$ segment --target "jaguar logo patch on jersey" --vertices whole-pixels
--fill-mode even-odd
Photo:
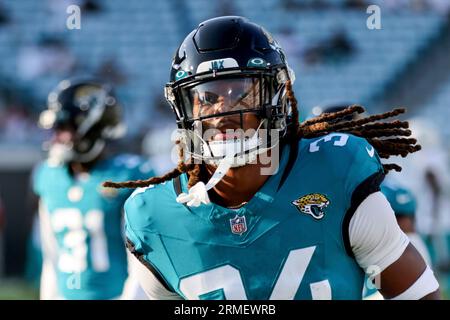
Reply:
[[[324,214],[324,209],[328,206],[330,202],[326,196],[322,194],[316,193],[312,193],[314,194],[309,194],[302,197],[292,202],[297,208],[301,212],[312,216],[313,218],[318,220],[323,218],[325,213]]]
[[[232,233],[235,234],[241,235],[247,231],[247,227],[246,220],[245,216],[240,216],[236,215],[233,219],[230,219],[230,225]]]

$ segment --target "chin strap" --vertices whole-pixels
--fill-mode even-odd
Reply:
[[[209,204],[210,200],[208,194],[208,190],[212,189],[225,175],[230,168],[232,167],[234,155],[225,158],[220,161],[218,166],[213,175],[207,183],[206,185],[202,182],[197,182],[194,186],[190,188],[188,194],[182,193],[175,199],[179,203],[185,203],[191,207],[198,207],[201,203],[205,204]]]

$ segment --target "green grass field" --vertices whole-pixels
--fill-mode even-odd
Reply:
[[[12,278],[14,279],[0,279],[0,300],[34,300],[39,298],[39,294],[38,289],[35,288],[26,283],[24,280],[18,279]]]
[[[25,281],[21,279],[0,279],[0,300],[35,300],[39,299],[39,293],[38,289],[30,285]],[[442,299],[446,300],[450,300],[450,292],[443,288],[441,281],[441,289]]]

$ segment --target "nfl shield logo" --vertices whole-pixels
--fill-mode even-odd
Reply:
[[[230,225],[232,233],[236,234],[241,235],[247,231],[246,219],[245,216],[239,217],[241,216],[236,215],[233,219],[230,219]]]

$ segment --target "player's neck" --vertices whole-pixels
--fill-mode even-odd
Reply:
[[[264,184],[271,175],[262,175],[261,170],[264,166],[258,163],[230,169],[224,177],[209,193],[211,200],[215,203],[225,207],[234,208],[242,205],[249,201]],[[206,167],[208,178],[214,173],[215,167]]]

